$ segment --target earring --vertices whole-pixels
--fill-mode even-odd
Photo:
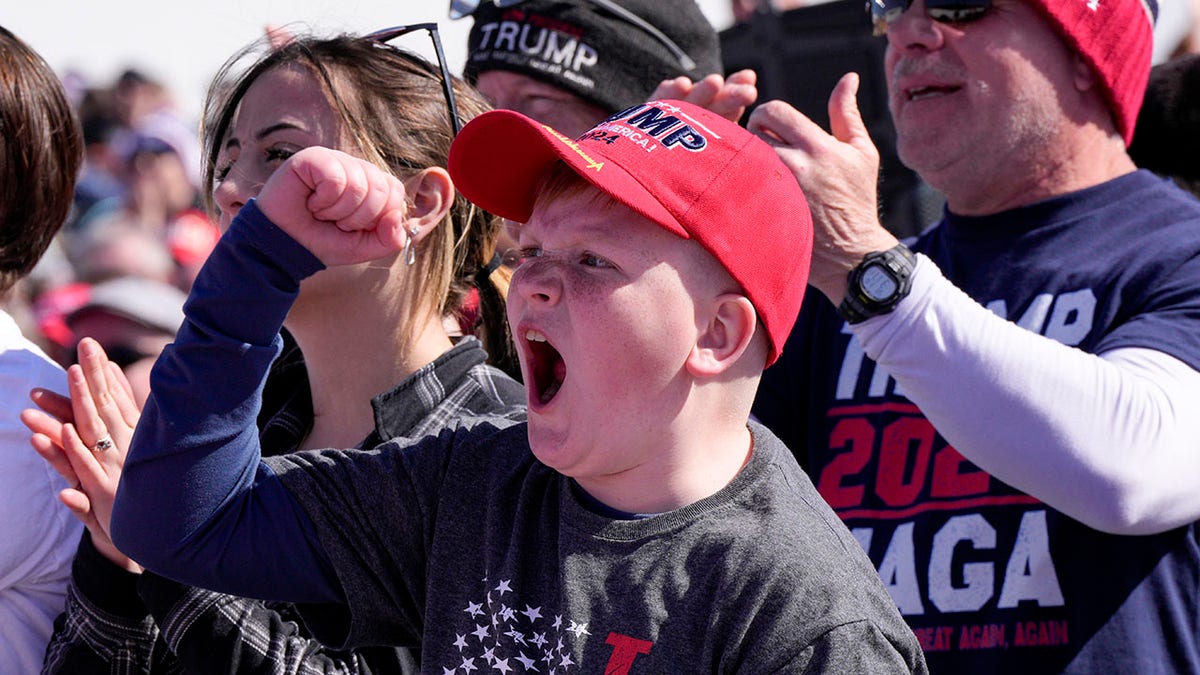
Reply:
[[[420,226],[414,226],[409,230],[407,230],[408,237],[404,248],[403,255],[406,264],[410,266],[416,263],[416,253],[414,241],[416,237],[420,234],[421,230]]]

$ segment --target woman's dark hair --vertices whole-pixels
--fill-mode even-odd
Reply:
[[[78,119],[59,79],[42,57],[8,30],[0,27],[0,294],[7,292],[17,281],[31,271],[67,218],[73,199],[74,188],[83,157],[82,133]]]

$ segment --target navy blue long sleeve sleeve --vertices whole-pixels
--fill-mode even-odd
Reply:
[[[152,370],[150,395],[134,435],[114,506],[111,535],[119,548],[150,570],[182,582],[242,596],[299,602],[341,601],[340,590],[306,514],[261,460],[256,417],[267,372],[281,345],[279,329],[299,290],[300,281],[324,268],[318,259],[268,220],[251,200],[236,217],[199,274],[185,307],[185,318],[174,343],[165,349]]]

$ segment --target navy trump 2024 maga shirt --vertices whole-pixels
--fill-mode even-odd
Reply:
[[[892,596],[922,644],[932,673],[1136,672],[1147,673],[1200,672],[1200,549],[1197,523],[1149,536],[1117,536],[1096,531],[986,474],[952,448],[888,375],[875,367],[826,298],[811,293],[780,362],[765,373],[754,414],[786,442],[818,488],[867,551]],[[1137,172],[1080,192],[992,216],[967,218],[952,215],[917,239],[912,248],[933,260],[949,280],[986,308],[1027,329],[1092,354],[1129,346],[1155,349],[1200,369],[1200,202],[1147,172]],[[939,373],[952,385],[955,372]],[[989,409],[972,413],[985,421]]]

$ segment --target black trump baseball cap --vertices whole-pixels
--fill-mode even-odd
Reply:
[[[529,76],[570,92],[612,113],[646,100],[661,81],[684,75],[696,81],[711,73],[723,73],[717,34],[694,0],[503,0],[499,3],[482,0],[471,14],[474,24],[470,33],[464,76],[473,84],[483,71],[503,70]]]

